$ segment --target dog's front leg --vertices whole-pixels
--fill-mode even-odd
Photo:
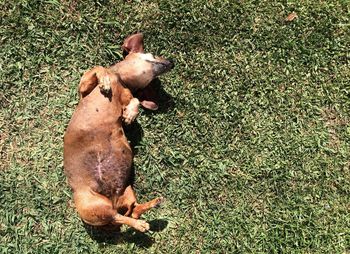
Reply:
[[[84,97],[86,96],[99,84],[101,91],[106,93],[110,91],[110,85],[111,81],[106,69],[101,66],[97,66],[88,71],[83,75],[79,84],[79,92],[83,98]]]
[[[124,89],[123,91],[121,100],[123,105],[123,118],[125,123],[128,124],[129,124],[134,121],[137,116],[139,112],[139,107],[140,103],[138,99],[133,97],[129,89]]]
[[[132,98],[134,99],[131,99],[129,104],[124,108],[123,113],[123,118],[125,123],[128,124],[132,123],[135,119],[137,116],[139,112],[139,107],[140,103],[138,99],[136,98]]]

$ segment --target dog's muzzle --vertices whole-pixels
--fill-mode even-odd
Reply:
[[[152,62],[153,69],[155,76],[157,76],[169,71],[174,68],[174,60],[170,59],[166,59],[166,60],[154,62]]]

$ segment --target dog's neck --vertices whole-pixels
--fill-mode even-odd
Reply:
[[[118,71],[120,67],[120,64],[121,62],[114,64],[109,67],[110,70],[119,77],[119,75]]]
[[[124,81],[123,76],[125,76],[125,72],[126,74],[128,73],[123,71],[125,70],[122,68],[128,68],[129,62],[127,61],[122,61],[112,65],[109,69],[118,77],[118,81],[126,88],[127,88],[133,92],[138,91],[136,90],[142,89],[148,85],[143,85],[137,84],[137,80],[135,83],[130,80],[125,80]]]
[[[128,89],[132,90],[123,80],[120,75],[118,71],[121,66],[120,62],[118,63],[117,63],[109,67],[111,68],[109,68],[117,77],[118,81],[124,88],[128,88]]]

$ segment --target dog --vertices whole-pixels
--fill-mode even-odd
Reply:
[[[156,198],[144,204],[137,203],[135,193],[132,186],[132,170],[133,152],[123,131],[123,123],[130,124],[138,114],[139,100],[132,95],[132,91],[143,90],[156,77],[172,69],[174,65],[172,61],[161,58],[156,58],[151,54],[144,53],[143,46],[143,34],[135,34],[126,39],[122,47],[126,56],[124,60],[108,68],[97,66],[86,72],[82,77],[78,88],[80,99],[66,130],[64,137],[64,167],[68,182],[73,192],[73,197],[76,209],[83,222],[93,226],[104,226],[113,225],[120,226],[125,224],[142,232],[146,232],[150,227],[148,223],[139,219],[144,212],[160,204],[164,198]],[[146,102],[146,107],[153,106],[152,103]]]

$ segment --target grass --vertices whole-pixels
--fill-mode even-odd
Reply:
[[[350,50],[349,1],[199,1],[101,1],[18,0],[14,1],[1,1],[0,106],[0,253],[310,253],[350,253],[350,247]],[[63,171],[62,152],[64,131],[77,103],[76,87],[83,72],[96,65],[108,65],[121,60],[120,46],[124,38],[135,31],[144,31],[146,51],[177,59],[176,69],[160,79],[168,97],[164,98],[159,113],[141,112],[138,121],[142,138],[135,149],[136,191],[141,202],[162,194],[168,200],[162,207],[144,216],[153,226],[153,233],[141,234],[125,227],[121,235],[99,234],[84,226],[75,212]],[[299,17],[289,22],[284,19],[294,10]]]

